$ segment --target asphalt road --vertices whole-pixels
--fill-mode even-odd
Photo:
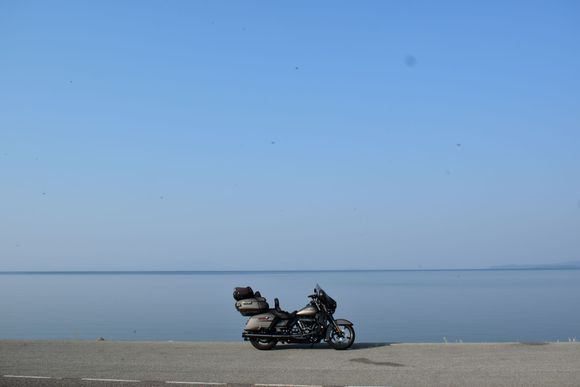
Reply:
[[[336,351],[324,345],[312,347],[283,345],[272,351],[257,351],[247,343],[148,342],[36,341],[0,341],[0,386],[116,386],[171,386],[205,384],[215,387],[224,384],[258,385],[263,384],[288,385],[363,386],[580,386],[580,343],[527,344],[523,343],[479,344],[359,344],[347,351]]]

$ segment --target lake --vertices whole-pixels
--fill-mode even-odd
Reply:
[[[580,270],[443,270],[437,271],[246,272],[190,272],[102,273],[0,274],[0,339],[65,339],[150,340],[241,341],[241,333],[247,317],[240,316],[235,309],[232,294],[234,286],[251,286],[262,293],[273,307],[275,297],[279,297],[282,309],[292,311],[305,305],[315,285],[319,283],[339,304],[335,316],[354,321],[358,342],[440,342],[565,341],[580,336]]]

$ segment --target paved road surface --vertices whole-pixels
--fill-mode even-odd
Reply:
[[[280,346],[274,351],[257,351],[247,343],[141,342],[42,341],[0,341],[0,386],[115,386],[175,386],[190,384],[217,383],[209,386],[217,387],[221,384],[277,384],[341,386],[567,386],[580,386],[580,343],[523,344],[519,343],[485,344],[360,344],[347,351],[336,351],[324,346]]]

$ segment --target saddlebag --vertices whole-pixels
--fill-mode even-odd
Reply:
[[[258,314],[263,313],[269,310],[269,306],[265,298],[261,297],[256,297],[254,298],[249,298],[237,301],[235,305],[237,310],[244,316],[252,316]]]
[[[251,287],[236,287],[233,294],[233,298],[237,301],[254,297],[254,293]]]

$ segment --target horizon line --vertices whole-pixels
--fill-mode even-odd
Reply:
[[[580,270],[580,267],[566,267],[555,265],[552,267],[499,267],[475,268],[449,268],[425,269],[421,268],[417,269],[307,269],[285,270],[280,269],[264,270],[0,270],[0,275],[11,274],[264,274],[287,273],[329,273],[352,272],[404,272],[419,271],[429,272],[452,271],[520,271],[525,270],[529,271],[540,270]]]

